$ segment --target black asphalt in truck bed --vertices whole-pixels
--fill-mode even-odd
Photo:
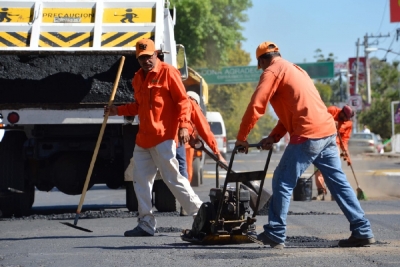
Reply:
[[[119,66],[121,56],[117,55],[0,55],[0,108],[9,108],[16,109],[26,107],[57,108],[63,109],[68,108],[75,108],[80,105],[101,104],[108,103]],[[124,103],[133,101],[133,92],[131,84],[134,74],[139,68],[138,63],[134,56],[126,56],[125,62],[114,103]]]

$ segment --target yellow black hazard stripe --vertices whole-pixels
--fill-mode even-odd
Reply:
[[[93,44],[93,33],[89,32],[62,33],[58,32],[46,32],[41,34],[39,40],[39,46],[42,47],[91,47]]]
[[[30,33],[22,32],[0,32],[0,47],[26,47],[30,45]]]
[[[110,32],[106,33],[102,33],[102,39],[101,46],[104,47],[134,47],[137,41],[144,38],[151,38],[155,35],[154,34],[153,32],[142,32],[138,33],[132,32]]]

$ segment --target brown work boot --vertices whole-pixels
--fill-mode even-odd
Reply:
[[[373,238],[358,238],[351,236],[350,237],[350,238],[344,240],[340,240],[338,244],[339,247],[360,247],[372,245],[372,244],[376,243],[375,239]]]

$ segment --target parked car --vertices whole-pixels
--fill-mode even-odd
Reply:
[[[226,157],[227,148],[226,131],[224,121],[221,114],[218,112],[207,112],[206,115],[207,120],[214,135],[217,143],[218,148],[221,154],[225,159]]]
[[[351,154],[372,153],[381,153],[381,152],[383,148],[382,142],[378,140],[377,136],[373,133],[365,133],[359,132],[361,133],[354,133],[350,138],[348,144],[349,153]]]
[[[227,143],[227,151],[228,153],[232,152],[235,146],[236,140],[228,140]]]

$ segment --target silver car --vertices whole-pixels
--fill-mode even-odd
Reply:
[[[348,145],[349,153],[351,154],[372,153],[376,153],[380,152],[379,145],[380,145],[376,135],[373,133],[364,133],[360,132],[362,133],[353,133],[349,140]]]

